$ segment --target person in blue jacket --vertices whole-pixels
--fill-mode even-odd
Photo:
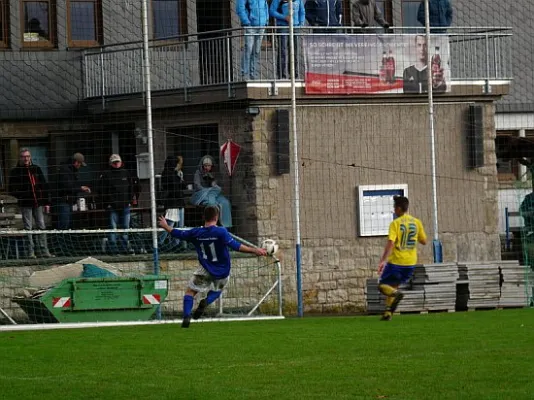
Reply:
[[[310,25],[316,27],[337,27],[341,26],[342,20],[342,0],[307,0],[305,4],[306,12],[306,18],[309,24]],[[331,30],[325,29],[316,30],[317,33],[334,32],[338,32],[334,29]]]
[[[268,5],[266,0],[237,0],[237,4],[236,11],[242,26],[245,27],[245,40],[244,49],[242,55],[242,75],[245,80],[256,80],[260,78],[260,58],[261,46],[266,25],[268,25],[269,12]]]
[[[276,25],[282,28],[277,30],[278,35],[278,49],[277,72],[278,79],[287,79],[289,75],[289,52],[288,43],[289,45],[288,27],[290,19],[290,5],[293,4],[293,23],[294,27],[300,27],[305,25],[305,9],[303,0],[273,0],[270,7],[270,13],[271,17],[275,18]],[[297,64],[298,58],[298,32],[295,32],[294,40],[295,58],[295,72],[298,76],[298,68]]]
[[[448,27],[452,24],[453,10],[449,0],[429,0],[429,21],[431,29],[431,33],[446,33]],[[424,0],[420,4],[418,11],[417,19],[421,25],[425,26],[425,9]]]

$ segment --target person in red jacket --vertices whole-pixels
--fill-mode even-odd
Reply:
[[[50,197],[48,185],[41,168],[37,165],[33,164],[31,154],[28,149],[24,148],[20,150],[20,159],[17,165],[11,172],[9,178],[9,193],[17,199],[19,208],[22,215],[24,230],[32,230],[34,221],[37,229],[42,230],[46,229],[44,217],[44,208],[48,209],[50,205]],[[53,257],[49,250],[46,235],[44,234],[38,234],[37,239],[41,256],[46,257]],[[36,259],[34,242],[32,235],[28,235],[27,240],[27,257]]]

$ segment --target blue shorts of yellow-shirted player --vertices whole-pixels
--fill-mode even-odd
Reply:
[[[403,293],[398,289],[399,285],[408,282],[413,274],[417,260],[417,243],[426,244],[427,237],[422,224],[420,220],[408,214],[409,201],[406,197],[396,196],[394,199],[394,211],[397,218],[390,224],[387,243],[383,254],[379,264],[379,271],[380,277],[378,287],[381,293],[386,296],[386,308],[382,320],[389,321],[403,297]]]
[[[408,282],[412,276],[415,270],[415,266],[401,266],[389,263],[385,267],[383,271],[379,280],[379,284],[398,285],[403,284]]]
[[[263,249],[249,247],[235,240],[224,227],[217,226],[219,215],[219,207],[209,206],[204,209],[204,216],[205,226],[188,230],[180,230],[171,228],[163,216],[159,218],[160,226],[175,238],[192,243],[195,247],[200,265],[189,282],[183,301],[183,315],[182,327],[188,328],[192,318],[197,319],[201,317],[207,306],[218,299],[229,279],[231,268],[231,260],[229,248],[239,252],[250,253],[260,256],[265,256],[267,252]],[[192,314],[195,294],[207,291],[206,297],[200,301],[196,310]]]

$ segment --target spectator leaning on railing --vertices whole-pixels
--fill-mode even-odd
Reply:
[[[429,0],[429,21],[431,29],[431,33],[446,33],[448,27],[452,24],[453,12],[451,4],[449,0]],[[425,3],[423,0],[419,6],[417,18],[418,22],[425,27]]]
[[[242,55],[242,75],[245,80],[256,80],[260,78],[260,60],[261,46],[266,25],[268,25],[269,12],[268,5],[266,0],[237,0],[236,12],[240,19],[241,25],[245,28],[244,49]]]
[[[311,26],[318,27],[337,27],[341,26],[342,20],[342,5],[341,0],[307,0],[305,4],[306,14],[306,19]],[[316,29],[314,33],[334,33],[338,31],[335,29]]]
[[[375,0],[356,0],[352,5],[352,24],[357,27],[366,28],[370,26],[375,22],[381,26],[387,31],[389,28],[389,24],[385,20],[382,13],[377,5]]]
[[[270,9],[270,15],[275,18],[276,24],[279,28],[277,31],[280,36],[278,36],[278,46],[277,75],[278,79],[287,79],[289,75],[289,55],[288,46],[289,42],[288,31],[289,33],[288,27],[290,19],[290,4],[292,4],[293,10],[293,23],[295,27],[305,26],[305,9],[303,0],[273,0]],[[295,52],[294,56],[295,62],[295,71],[297,77],[298,75],[298,69],[297,65],[298,57],[298,35],[294,35],[294,48]]]

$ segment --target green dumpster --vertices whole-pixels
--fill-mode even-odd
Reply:
[[[75,278],[65,279],[38,298],[16,298],[12,300],[23,309],[31,321],[37,323],[62,322],[132,321],[149,320],[153,315],[158,307],[166,298],[168,294],[169,280],[168,276],[154,276],[149,275],[134,277],[82,278]]]

